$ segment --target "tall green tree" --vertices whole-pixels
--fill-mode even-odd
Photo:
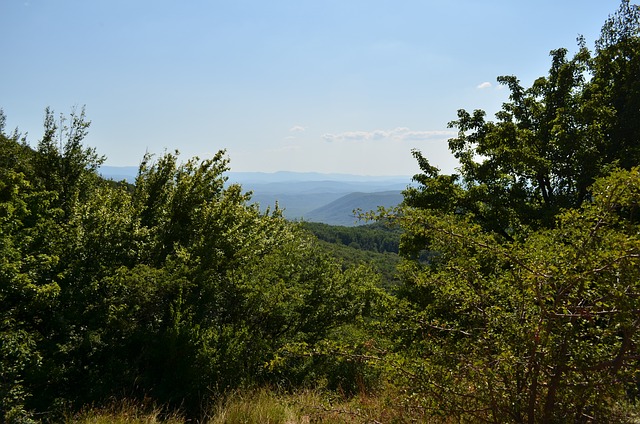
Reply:
[[[399,308],[390,321],[398,349],[392,362],[422,405],[441,413],[452,413],[464,420],[500,422],[560,422],[619,421],[625,417],[615,415],[616,405],[634,397],[638,379],[638,233],[637,206],[639,189],[640,139],[637,132],[640,113],[637,103],[640,9],[623,0],[618,11],[607,20],[593,54],[580,39],[578,52],[570,58],[566,49],[553,50],[550,72],[525,89],[513,75],[497,79],[510,89],[510,98],[490,122],[483,111],[460,111],[451,126],[458,129],[458,136],[448,141],[450,149],[461,162],[456,174],[443,175],[419,152],[413,152],[423,173],[414,177],[419,186],[406,190],[404,207],[397,217],[405,231],[400,246],[405,258]]]
[[[579,207],[590,195],[588,189],[597,177],[605,175],[609,166],[621,166],[627,170],[640,163],[639,136],[640,108],[638,102],[640,46],[638,8],[624,0],[620,8],[605,24],[594,55],[586,48],[584,40],[580,40],[578,52],[571,58],[565,48],[551,51],[552,63],[547,76],[539,78],[528,88],[523,87],[515,76],[504,76],[497,79],[510,90],[509,101],[503,104],[494,121],[487,121],[485,111],[458,111],[458,119],[448,125],[458,129],[458,137],[449,140],[449,148],[460,163],[457,174],[443,175],[418,151],[413,151],[422,172],[414,178],[421,185],[406,192],[405,203],[410,206],[458,213],[471,217],[484,228],[509,239],[528,230],[554,226],[554,217],[561,209]]]
[[[69,115],[61,114],[56,119],[55,112],[51,109],[46,107],[44,121],[44,135],[37,145],[36,168],[37,176],[47,190],[57,193],[56,205],[64,211],[65,217],[69,216],[76,202],[80,199],[86,199],[90,192],[90,187],[95,184],[98,168],[106,159],[96,153],[96,149],[84,146],[83,141],[87,135],[90,124],[85,115],[85,107],[78,111],[73,108]]]
[[[608,113],[605,114],[600,131],[604,132],[607,143],[602,152],[606,162],[617,162],[626,169],[637,165],[640,154],[640,123],[638,117],[640,113],[640,45],[640,6],[631,4],[628,0],[622,0],[619,10],[608,18],[602,29],[600,38],[596,41],[596,53],[591,66],[592,78],[590,82],[589,99],[595,103],[602,103]]]
[[[591,189],[592,199],[581,207],[561,213],[554,228],[535,231],[526,240],[506,244],[467,217],[418,209],[407,210],[401,220],[407,231],[427,237],[435,254],[427,264],[409,260],[403,267],[404,281],[412,287],[394,334],[401,340],[400,369],[409,386],[424,396],[423,405],[439,413],[454,414],[461,418],[497,422],[576,422],[622,420],[613,416],[617,403],[625,403],[637,383],[639,320],[640,242],[637,223],[634,219],[640,198],[640,172],[635,168],[630,171],[617,171],[598,181]]]
[[[5,117],[0,109],[0,412],[0,420],[15,421],[28,420],[29,416],[27,404],[33,394],[28,381],[40,368],[43,355],[39,345],[43,338],[41,331],[60,291],[55,273],[60,257],[56,247],[60,228],[58,224],[59,210],[51,206],[55,198],[54,194],[41,189],[35,180],[34,153],[16,131],[11,136],[4,132]]]

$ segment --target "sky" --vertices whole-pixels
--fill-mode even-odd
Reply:
[[[342,173],[364,175],[412,175],[420,171],[410,151],[417,149],[444,172],[452,172],[457,164],[447,151],[447,140],[456,134],[446,125],[456,118],[458,109],[484,109],[490,118],[508,98],[508,91],[495,82],[499,75],[516,75],[526,87],[549,70],[551,50],[564,47],[575,53],[577,36],[583,35],[591,48],[608,16],[618,10],[620,0],[207,0],[0,0],[0,106],[7,118],[7,131],[17,127],[34,147],[41,137],[45,107],[64,114],[84,107],[91,126],[85,143],[107,157],[107,166],[138,166],[144,154],[180,150],[182,160],[195,156],[205,159],[225,148],[232,171]]]

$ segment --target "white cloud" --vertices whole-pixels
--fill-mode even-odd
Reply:
[[[355,131],[350,131],[336,134],[328,133],[323,135],[323,139],[329,142],[348,141],[365,141],[388,140],[399,142],[406,141],[415,141],[436,140],[450,137],[456,134],[454,131],[415,131],[405,127],[398,127],[392,130]]]
[[[289,129],[289,132],[294,133],[300,133],[306,131],[307,128],[303,126],[299,125],[295,125]]]
[[[476,87],[479,89],[484,89],[492,87],[492,84],[489,82],[483,82]]]

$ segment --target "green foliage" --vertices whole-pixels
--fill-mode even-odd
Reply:
[[[400,260],[398,253],[400,237],[400,228],[392,228],[385,224],[378,223],[362,226],[353,227],[333,226],[321,223],[313,223],[303,222],[301,227],[312,232],[320,241],[320,245],[332,256],[339,260],[345,267],[355,266],[366,264],[372,267],[382,278],[382,286],[388,289],[394,288],[399,283],[396,270]]]
[[[261,212],[239,185],[227,185],[225,151],[205,160],[194,158],[180,163],[178,153],[144,157],[134,186],[101,180],[96,171],[104,158],[82,144],[90,126],[83,111],[59,116],[46,109],[44,136],[33,150],[17,132],[5,134],[5,115],[0,111],[0,421],[29,422],[40,416],[53,422],[89,404],[108,407],[112,399],[125,397],[181,410],[188,419],[202,416],[212,398],[223,398],[234,390],[273,385],[280,388],[321,387],[355,399],[392,388],[394,409],[421,418],[442,414],[444,420],[511,422],[621,421],[632,418],[627,406],[638,396],[640,247],[638,209],[640,201],[639,8],[623,0],[619,10],[608,19],[592,53],[582,39],[573,58],[563,49],[553,50],[549,73],[525,89],[514,76],[498,78],[512,93],[492,123],[482,111],[460,111],[451,126],[460,130],[448,145],[461,164],[457,174],[443,175],[419,152],[413,152],[423,173],[414,177],[419,185],[406,191],[404,205],[391,216],[400,229],[372,226],[345,228],[286,222],[278,210]],[[399,268],[402,284],[394,294],[381,289],[383,278],[390,281],[398,247],[404,258]],[[238,420],[267,420],[244,403],[236,399],[224,406],[226,412],[236,409]],[[266,407],[275,421],[295,420],[297,415],[267,396]],[[328,408],[320,419],[368,418],[350,407]],[[379,411],[375,417],[405,418]],[[141,418],[158,419],[155,410]]]
[[[636,211],[640,195],[640,175],[637,168],[631,171],[619,171],[595,183],[592,202],[560,214],[555,229],[537,231],[524,241],[505,245],[496,237],[468,219],[452,214],[441,216],[426,210],[407,210],[403,222],[408,231],[425,235],[431,240],[431,247],[440,254],[427,265],[407,261],[404,269],[410,304],[395,332],[409,353],[407,362],[401,366],[410,385],[428,396],[427,407],[466,417],[489,417],[516,422],[580,421],[590,416],[603,421],[616,399],[624,399],[637,380],[637,352],[640,324],[637,320],[640,260],[639,226],[626,218]]]
[[[33,175],[32,153],[25,144],[20,142],[16,131],[12,137],[0,132],[0,309],[0,402],[3,419],[12,422],[27,422],[30,415],[24,406],[32,394],[26,382],[28,375],[39,368],[42,359],[37,344],[41,337],[35,328],[44,324],[43,315],[59,292],[59,286],[51,278],[51,272],[58,259],[55,250],[45,241],[48,236],[55,237],[56,226],[53,220],[58,211],[48,209],[52,195],[35,190],[29,177]],[[4,115],[0,112],[0,122],[4,122]]]
[[[89,125],[81,112],[57,120],[48,108],[45,115],[45,135],[34,151],[16,136],[2,135],[0,167],[0,274],[2,281],[0,288],[0,399],[5,420],[30,417],[30,411],[47,411],[50,419],[61,418],[58,413],[125,394],[140,399],[148,397],[196,417],[208,396],[220,395],[230,389],[264,383],[300,380],[314,365],[292,371],[265,367],[286,344],[303,342],[313,347],[342,325],[360,320],[370,312],[379,277],[359,268],[346,269],[317,247],[315,239],[282,218],[279,210],[262,213],[238,185],[226,185],[227,160],[222,150],[208,160],[191,159],[180,164],[177,154],[165,154],[156,159],[144,156],[134,188],[101,180],[95,172],[102,159],[91,149],[81,145]]]
[[[87,148],[82,145],[82,141],[87,135],[90,122],[86,120],[84,107],[79,113],[74,108],[68,117],[62,113],[57,121],[53,110],[47,108],[45,112],[44,127],[44,135],[38,144],[34,167],[38,179],[47,191],[55,192],[57,195],[54,202],[54,207],[60,207],[67,217],[78,201],[86,199],[96,181],[96,172],[99,166],[104,162],[105,158],[97,155],[95,148]]]
[[[344,268],[355,266],[364,265],[371,267],[375,272],[381,276],[381,286],[389,290],[393,290],[398,284],[397,267],[401,260],[399,255],[395,253],[379,253],[372,251],[359,249],[352,246],[346,246],[339,243],[331,243],[320,240],[318,243],[319,247],[340,262]]]
[[[579,51],[570,59],[566,48],[551,51],[552,62],[548,75],[537,79],[530,88],[522,87],[515,76],[498,77],[498,81],[510,90],[510,98],[496,115],[496,121],[486,121],[484,111],[458,111],[458,119],[448,125],[458,129],[458,136],[448,141],[450,150],[461,163],[457,174],[441,175],[419,151],[413,151],[423,173],[414,178],[421,186],[407,189],[404,202],[410,206],[464,214],[487,229],[509,239],[530,229],[547,228],[554,225],[556,214],[563,208],[578,208],[590,195],[588,187],[613,164],[628,169],[640,163],[640,151],[638,147],[640,114],[638,105],[640,42],[638,35],[638,8],[623,0],[620,10],[605,23],[594,57],[581,39]]]
[[[363,226],[352,227],[336,226],[320,223],[302,222],[302,227],[310,231],[321,240],[331,243],[340,244],[362,250],[373,251],[379,253],[398,253],[400,236],[400,230],[397,228],[391,228],[383,223],[376,223]]]
[[[3,420],[10,422],[29,422],[31,414],[25,410],[25,402],[31,395],[28,389],[24,387],[24,374],[31,368],[38,367],[40,358],[35,349],[35,343],[28,332],[19,328],[15,323],[4,321],[0,330],[0,364],[2,368],[0,372],[0,411],[3,411]]]
[[[484,111],[461,112],[451,125],[459,130],[458,137],[449,141],[450,149],[460,161],[459,174],[443,175],[419,152],[413,152],[423,173],[414,178],[421,186],[406,190],[405,206],[395,215],[405,231],[401,242],[403,283],[398,306],[386,323],[388,336],[395,341],[396,351],[385,358],[390,368],[412,391],[414,400],[435,413],[453,415],[464,421],[523,422],[582,422],[630,419],[617,406],[637,396],[638,368],[638,293],[640,246],[637,212],[640,190],[637,124],[640,120],[637,91],[639,8],[623,1],[618,12],[607,21],[593,57],[581,40],[580,51],[570,60],[565,49],[553,50],[549,76],[536,80],[530,89],[522,87],[514,76],[498,78],[511,90],[510,99],[496,115],[497,122],[486,121]]]

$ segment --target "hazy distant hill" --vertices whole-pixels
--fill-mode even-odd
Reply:
[[[374,210],[379,206],[393,206],[401,202],[402,198],[400,192],[410,184],[411,180],[410,176],[367,176],[344,174],[332,174],[285,172],[268,173],[254,172],[227,172],[228,182],[241,184],[244,190],[253,192],[252,201],[259,204],[262,209],[271,208],[277,203],[288,219],[303,219],[307,221],[328,223],[334,225],[356,225],[352,210],[359,208],[365,210]],[[124,180],[134,183],[138,167],[120,167],[104,166],[99,170],[104,177],[116,180]]]
[[[263,193],[259,190],[253,190],[252,202],[260,204],[263,210],[269,207],[272,209],[276,202],[283,211],[286,218],[294,220],[300,219],[313,210],[330,203],[345,195],[344,193]]]
[[[283,171],[271,173],[257,172],[232,172],[226,173],[229,177],[230,181],[241,183],[262,183],[303,182],[334,181],[343,182],[363,182],[367,183],[394,182],[409,182],[410,176],[388,176],[362,175],[331,173],[303,172],[295,172]]]
[[[358,221],[354,214],[354,210],[359,209],[365,212],[372,210],[376,210],[378,206],[391,207],[395,206],[402,202],[403,198],[401,191],[389,191],[385,192],[365,193],[357,192],[346,195],[330,203],[320,207],[304,215],[303,220],[311,222],[320,222],[335,225],[351,226],[356,225],[361,225],[367,223]]]
[[[120,181],[125,180],[130,183],[134,183],[138,172],[138,167],[131,166],[123,167],[105,166],[101,166],[99,172],[103,177],[108,179],[112,179],[116,181]]]
[[[284,211],[284,215],[289,219],[303,219],[307,221],[322,222],[335,225],[355,225],[352,209],[359,208],[366,210],[378,208],[376,202],[381,201],[379,205],[388,206],[390,201],[388,195],[365,197],[364,194],[376,194],[392,192],[399,193],[410,184],[411,178],[407,176],[366,176],[343,174],[298,173],[291,172],[263,173],[237,173],[229,172],[229,181],[239,182],[245,190],[253,191],[253,200],[260,204],[262,208],[272,207],[277,203]],[[350,200],[339,201],[344,197],[353,193],[358,193]],[[364,203],[358,204],[357,198]]]

